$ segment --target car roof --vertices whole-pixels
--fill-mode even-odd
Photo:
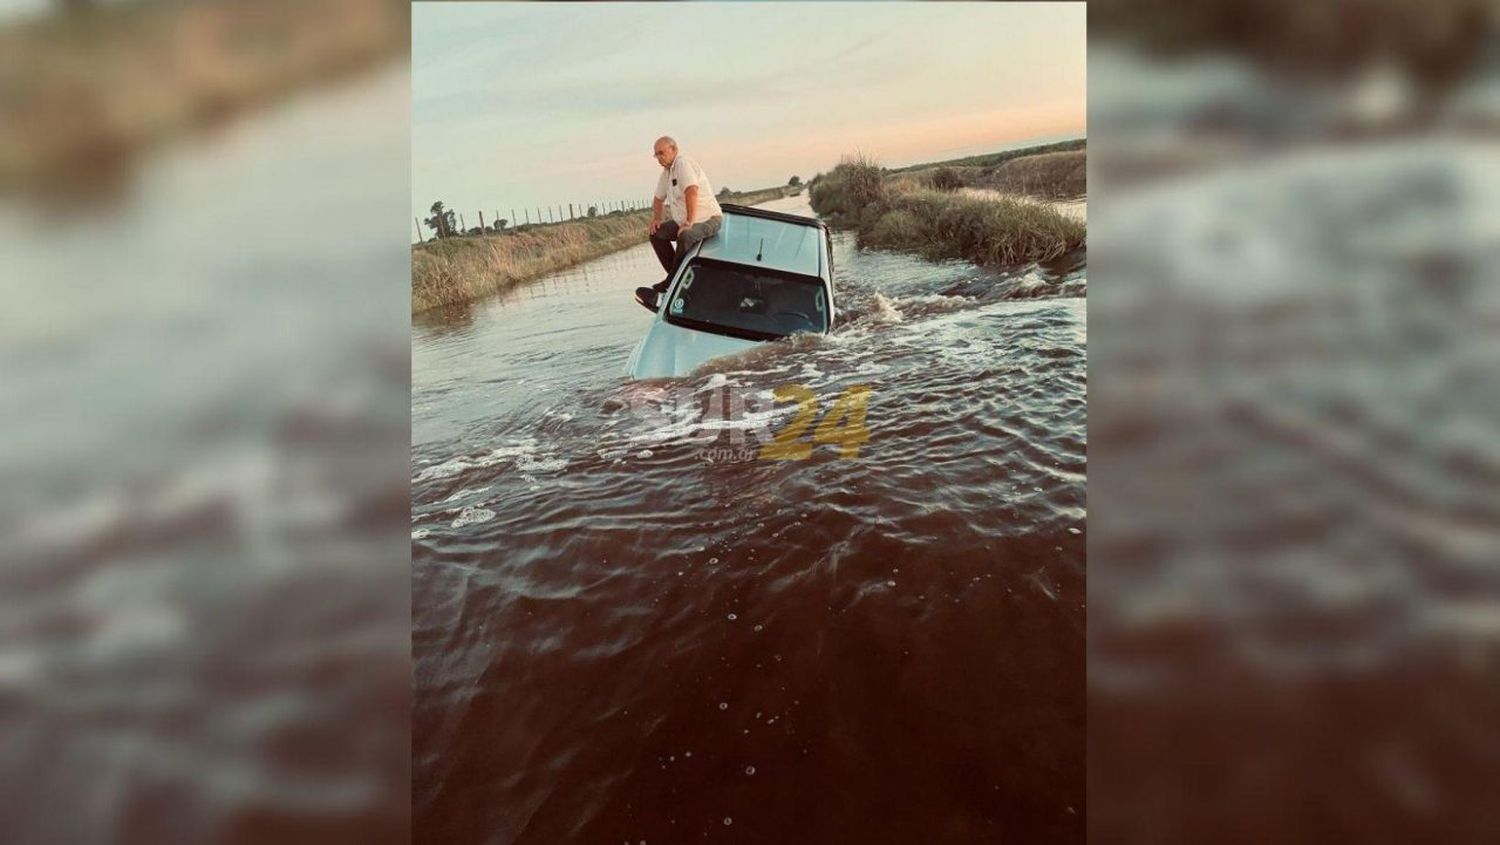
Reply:
[[[723,223],[718,233],[703,242],[698,254],[704,257],[754,266],[760,266],[817,277],[822,275],[823,261],[820,254],[820,244],[824,238],[824,231],[819,221],[787,215],[757,214],[748,209],[742,210],[730,207],[724,209]]]

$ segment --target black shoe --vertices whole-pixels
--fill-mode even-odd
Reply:
[[[671,277],[669,276],[660,282],[652,286],[652,289],[659,294],[665,293],[670,285]]]
[[[655,289],[648,287],[641,287],[636,289],[635,294],[635,300],[641,305],[654,312],[658,310],[658,306],[657,302],[659,294]]]

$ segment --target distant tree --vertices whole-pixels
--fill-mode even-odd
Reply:
[[[480,227],[471,227],[466,234],[471,236],[480,235],[484,232]]]
[[[497,231],[504,231],[507,226],[509,222],[507,219],[501,218],[495,224]]]
[[[597,206],[590,205],[587,211],[587,216],[591,218],[597,216],[598,210]]]
[[[734,193],[727,187],[722,188],[718,195],[720,197],[726,197],[730,196]]]
[[[797,186],[801,184],[801,180],[799,176],[794,175],[789,179],[788,185],[793,187]]]
[[[424,224],[434,231],[436,238],[444,238],[453,236],[457,231],[457,223],[455,213],[451,210],[445,209],[443,202],[437,201],[431,207],[432,216],[424,220]]]

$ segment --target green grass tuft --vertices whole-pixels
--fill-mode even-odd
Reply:
[[[873,158],[860,152],[847,157],[828,174],[819,174],[810,187],[810,202],[815,211],[835,221],[855,222],[866,209],[883,202],[886,196],[885,172]]]

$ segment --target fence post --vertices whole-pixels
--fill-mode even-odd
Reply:
[[[462,213],[460,213],[460,235],[467,235],[467,228],[466,223],[463,217]]]
[[[574,207],[572,203],[569,203],[569,220],[573,219],[574,215]]]
[[[517,222],[515,214],[514,216],[514,211],[512,208],[512,213],[510,219],[512,225],[518,225]]]
[[[478,211],[480,226],[481,233],[483,233],[485,226],[482,210]]]
[[[421,230],[421,226],[420,222],[417,217],[414,217],[414,223],[416,224],[419,243],[425,243]]]

